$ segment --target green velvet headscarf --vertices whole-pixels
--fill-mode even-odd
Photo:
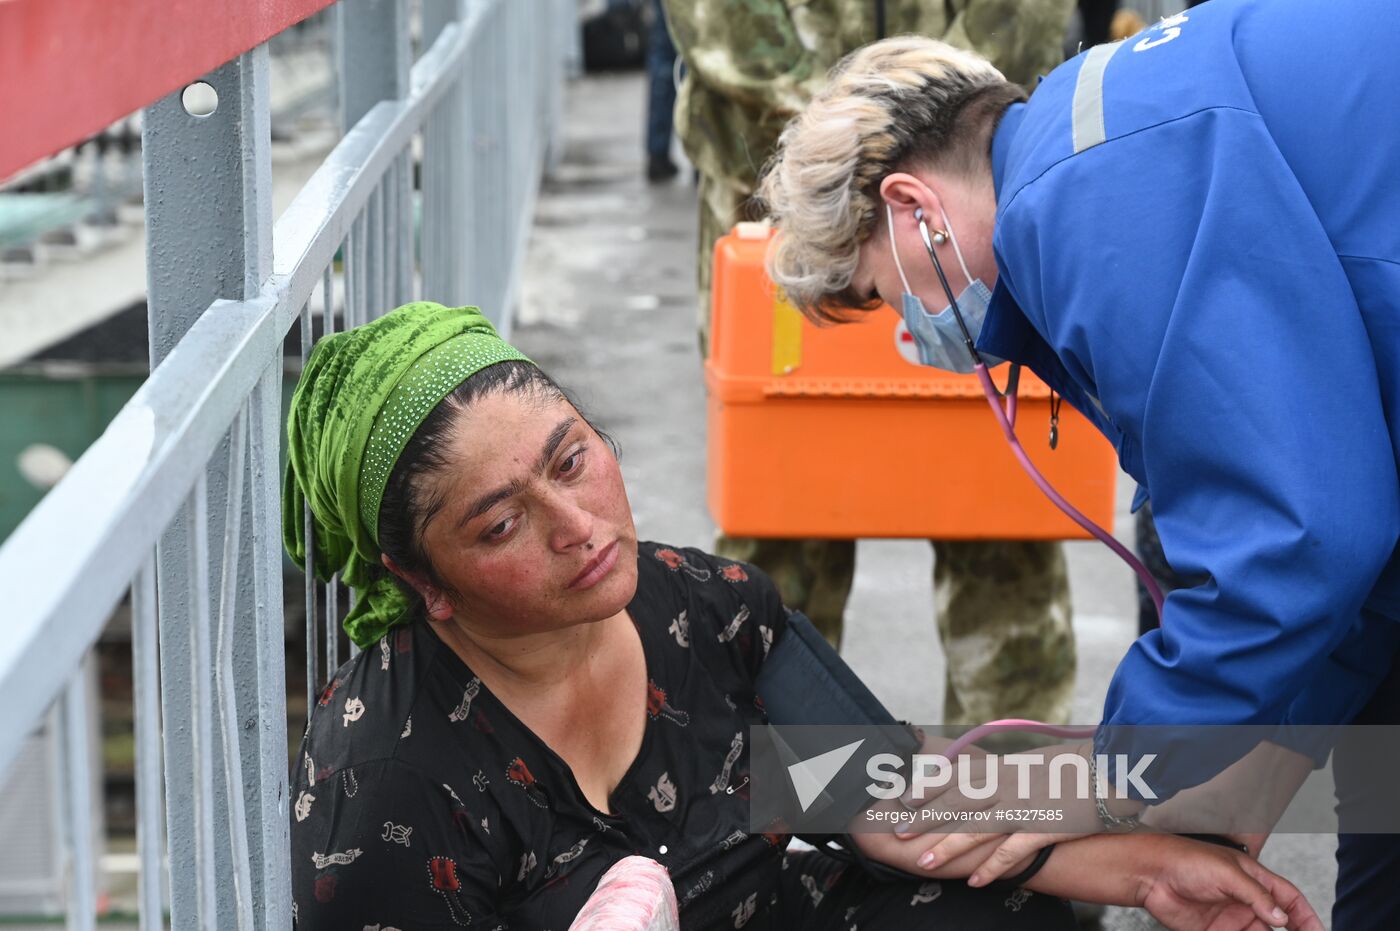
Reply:
[[[405,305],[368,324],[327,336],[316,344],[293,394],[288,422],[288,461],[283,494],[283,533],[286,549],[298,564],[324,582],[336,573],[357,595],[343,626],[355,644],[366,648],[393,626],[409,620],[409,601],[391,577],[383,572],[378,539],[378,514],[390,474],[412,435],[436,406],[476,372],[504,361],[529,359],[499,337],[490,322],[475,307],[449,308],[426,301]],[[306,566],[306,505],[314,538],[314,567]]]

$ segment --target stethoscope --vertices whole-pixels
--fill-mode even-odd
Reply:
[[[1162,614],[1164,597],[1158,584],[1144,565],[1121,543],[1077,509],[1057,491],[1033,464],[1016,435],[1017,393],[1021,365],[1012,363],[1005,393],[997,389],[986,365],[977,349],[937,255],[921,208],[917,208],[915,214],[922,240],[954,315],[965,344],[974,364],[974,370],[986,398],[1009,446],[1025,472],[1055,506],[1108,547],[1132,568],[1151,596],[1159,618]],[[1033,731],[1061,737],[1091,737],[1097,729],[1066,727],[1019,719],[1002,719],[977,726],[954,741],[944,752],[950,758],[981,737],[1000,731]],[[1052,424],[1052,444],[1055,436],[1055,428]]]

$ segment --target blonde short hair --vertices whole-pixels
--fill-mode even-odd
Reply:
[[[899,36],[873,43],[850,54],[832,70],[829,82],[787,126],[760,183],[758,196],[780,233],[768,255],[769,275],[793,304],[814,320],[847,320],[849,308],[870,306],[867,298],[849,290],[861,246],[878,225],[879,183],[902,165],[919,164],[969,176],[990,171],[990,140],[993,126],[1010,103],[1025,98],[1021,88],[1007,81],[985,58],[940,41],[914,36]]]

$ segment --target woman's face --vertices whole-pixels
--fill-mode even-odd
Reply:
[[[448,586],[451,615],[468,630],[496,637],[540,633],[607,618],[626,608],[637,585],[636,534],[619,466],[611,449],[568,401],[528,391],[486,394],[458,415],[450,441],[449,466],[428,483],[423,498],[442,502],[425,524],[422,545],[440,579]]]

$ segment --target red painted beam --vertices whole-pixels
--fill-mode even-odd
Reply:
[[[191,82],[293,24],[330,5],[333,0],[0,0],[0,179],[8,178],[24,167],[83,140],[130,113]]]

